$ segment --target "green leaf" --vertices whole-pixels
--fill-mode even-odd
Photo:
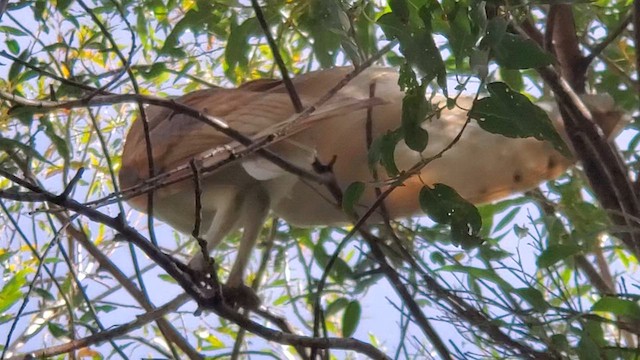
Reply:
[[[47,6],[48,1],[46,0],[36,0],[34,5],[32,8],[36,19],[42,22],[44,22],[44,17]]]
[[[324,248],[323,243],[321,242],[316,242],[314,247],[313,248],[313,256],[316,261],[320,266],[324,268],[328,263],[330,259],[329,255]]]
[[[69,7],[73,1],[74,0],[57,0],[56,5],[57,9],[61,12],[65,12]]]
[[[346,308],[349,304],[349,300],[347,298],[341,297],[330,303],[328,305],[326,308],[325,315],[327,317],[337,313],[339,311]]]
[[[409,7],[406,0],[389,0],[389,5],[394,15],[403,23],[407,23],[409,20],[410,12]]]
[[[489,63],[489,54],[488,50],[476,49],[470,53],[469,64],[473,72],[477,74],[480,78],[484,80],[488,75],[489,67],[488,69]]]
[[[66,337],[70,334],[68,330],[67,330],[59,324],[50,321],[48,322],[47,323],[47,327],[53,337],[58,338]]]
[[[0,292],[0,313],[4,312],[12,306],[19,300],[24,296],[21,290],[20,290],[22,286],[26,284],[26,278],[27,270],[22,270],[17,273],[8,281],[5,284]]]
[[[501,276],[497,274],[494,270],[468,266],[458,265],[448,265],[440,268],[439,271],[444,271],[457,272],[464,273],[475,279],[479,279],[489,281],[494,283],[502,287],[506,290],[511,290],[512,288],[510,284],[504,280]]]
[[[516,216],[520,211],[521,207],[517,207],[512,209],[507,213],[507,214],[501,217],[499,222],[497,223],[495,227],[494,232],[498,232],[503,229],[509,224],[513,221]]]
[[[238,26],[232,25],[225,50],[225,59],[230,71],[233,72],[236,66],[239,66],[244,69],[248,63],[248,58],[247,56],[250,49],[249,37],[257,32],[259,28],[259,25],[255,17],[246,20]]]
[[[533,40],[524,38],[519,35],[506,33],[499,44],[493,48],[497,63],[502,66],[508,69],[522,69],[537,68],[552,64],[554,59],[551,55],[543,51]]]
[[[421,189],[419,196],[420,205],[425,214],[435,222],[451,226],[451,235],[453,243],[467,249],[479,246],[482,242],[479,233],[482,226],[482,219],[476,207],[472,204],[464,199],[452,188],[443,184],[435,184],[433,188],[425,186]]]
[[[47,301],[55,301],[55,298],[49,291],[42,288],[34,288],[34,292]]]
[[[202,24],[202,18],[200,13],[192,9],[187,12],[183,18],[174,25],[171,31],[167,36],[162,47],[157,53],[160,55],[172,56],[178,58],[182,58],[186,57],[186,53],[179,45],[179,39],[185,31]]]
[[[409,64],[405,63],[399,65],[399,75],[398,84],[403,92],[405,90],[420,86],[415,73]]]
[[[551,245],[542,252],[538,258],[536,262],[538,268],[545,268],[549,267],[566,258],[577,254],[581,251],[581,247],[577,245]]]
[[[169,283],[175,284],[177,283],[175,279],[174,278],[167,274],[160,274],[159,273],[158,278]]]
[[[17,150],[22,151],[26,155],[33,158],[37,159],[48,164],[52,165],[52,163],[45,158],[32,147],[21,142],[13,139],[8,138],[0,137],[0,150],[7,152],[13,152]]]
[[[538,290],[531,287],[523,288],[514,289],[514,291],[518,296],[531,305],[536,312],[543,313],[549,308],[549,305],[544,298],[543,294]]]
[[[13,27],[7,26],[0,26],[0,33],[4,33],[9,35],[20,36],[27,36],[28,34],[21,30]]]
[[[20,52],[20,48],[19,44],[16,40],[12,39],[7,39],[5,42],[6,45],[9,50],[12,54],[16,55]]]
[[[456,68],[461,70],[463,65],[463,59],[470,55],[474,48],[474,45],[477,39],[477,35],[472,30],[471,20],[469,16],[469,7],[466,2],[454,0],[445,0],[442,3],[449,25],[450,31],[445,33],[450,44],[453,53],[455,57]]]
[[[347,279],[353,278],[353,271],[346,261],[339,257],[337,257],[334,262],[330,273],[332,278],[338,283],[341,284]]]
[[[345,309],[342,320],[342,334],[344,338],[350,337],[354,334],[359,324],[361,316],[361,306],[359,302],[354,300],[350,302]]]
[[[164,73],[167,69],[166,64],[163,62],[155,62],[154,64],[145,71],[140,71],[140,75],[146,80],[151,80],[159,76]]]
[[[331,269],[329,273],[332,279],[339,283],[343,283],[345,279],[353,277],[353,271],[351,268],[343,259],[338,256],[334,261]],[[326,268],[331,260],[331,256],[327,252],[323,246],[324,242],[320,241],[321,242],[317,242],[313,248],[313,254],[314,258],[318,264],[322,268]]]
[[[65,163],[69,162],[71,156],[68,143],[61,137],[57,135],[52,122],[49,119],[49,115],[45,115],[40,117],[40,122],[44,127],[45,133],[49,138],[56,148],[61,157],[64,159]]]
[[[569,348],[569,343],[566,336],[563,334],[555,334],[550,337],[550,338],[554,348],[561,351],[567,351]]]
[[[505,259],[512,256],[512,254],[504,250],[497,248],[493,247],[488,243],[486,242],[480,246],[479,250],[479,254],[482,259],[486,261],[493,261]]]
[[[0,254],[0,264],[5,263],[10,257],[14,256],[17,252],[18,251],[5,251],[4,253]],[[4,249],[7,250],[9,249]]]
[[[402,114],[402,128],[405,142],[409,148],[415,151],[421,152],[426,148],[428,141],[428,133],[421,126],[427,115],[430,110],[430,102],[425,98],[426,85],[410,88],[403,99]]]
[[[113,311],[117,309],[117,307],[110,305],[97,305],[99,306],[95,306],[96,311],[108,313]]]
[[[388,13],[381,16],[377,22],[389,40],[397,39],[399,43],[401,52],[405,57],[410,65],[415,66],[422,74],[424,83],[430,82],[435,78],[442,89],[446,92],[446,72],[445,65],[440,52],[436,45],[431,32],[431,21],[433,9],[425,5],[419,9],[419,14],[413,18],[420,19],[406,22],[394,13]],[[440,6],[435,3],[434,7]]]
[[[365,188],[365,184],[362,182],[352,182],[347,188],[344,192],[342,203],[342,208],[345,213],[349,215],[355,215],[354,207],[361,197],[364,192]]]
[[[8,72],[7,79],[13,82],[14,81],[16,80],[22,71],[24,67],[21,63],[20,63],[16,61],[11,64],[11,65]],[[30,56],[28,48],[27,50],[23,51],[18,57],[20,60],[25,61]]]
[[[497,63],[502,66],[508,69],[521,69],[536,68],[552,64],[554,60],[552,55],[542,50],[533,40],[525,38],[519,35],[508,32],[507,21],[503,18],[499,17],[495,17],[488,22],[486,34],[481,43],[480,47],[485,49],[489,47],[492,49]]]
[[[591,311],[596,311],[607,312],[612,313],[618,316],[624,316],[633,318],[640,319],[640,307],[636,301],[628,300],[615,297],[611,296],[605,296],[600,299],[592,306]]]
[[[576,348],[576,351],[580,360],[600,360],[603,358],[601,354],[601,347],[605,344],[604,335],[601,324],[597,321],[587,320]]]
[[[354,20],[355,36],[356,42],[361,52],[366,55],[371,55],[377,51],[377,43],[376,30],[373,25],[377,16],[374,4],[370,2],[362,2],[358,5],[356,5],[357,11],[360,10],[360,15]]]
[[[539,140],[545,140],[550,142],[554,148],[566,156],[571,158],[571,153],[553,125],[546,112],[529,101],[527,97],[514,91],[503,82],[495,82],[487,85],[487,89],[490,95],[475,102],[469,114],[470,117],[476,120],[481,128],[489,132],[512,138],[522,138],[533,137]]]
[[[402,137],[401,131],[397,130],[393,131],[390,131],[376,139],[374,141],[369,151],[368,158],[370,167],[372,168],[379,163],[383,166],[390,177],[396,176],[400,173],[395,162],[395,150],[396,146]]]
[[[433,263],[441,266],[445,264],[445,260],[444,256],[441,252],[437,251],[433,251],[430,255],[430,259]]]
[[[341,22],[345,15],[340,0],[309,0],[305,11],[299,18],[299,27],[307,32],[313,40],[311,44],[313,52],[322,68],[329,68],[335,66],[336,59],[341,43],[342,37],[339,33],[344,33],[344,28]]]
[[[502,40],[507,31],[508,23],[506,20],[500,17],[493,17],[486,25],[486,30],[485,34],[480,43],[479,49],[483,49],[492,48],[498,45]]]
[[[509,69],[504,67],[500,67],[499,71],[501,79],[513,89],[517,91],[521,91],[525,89],[524,79],[520,71],[516,70]]]

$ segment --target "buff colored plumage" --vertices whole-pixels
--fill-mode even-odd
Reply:
[[[269,210],[293,224],[303,226],[327,225],[345,223],[347,218],[323,186],[304,181],[260,157],[253,155],[210,174],[202,180],[203,235],[212,250],[230,232],[239,228],[244,229],[236,260],[228,279],[228,286],[241,286],[248,258]],[[489,202],[537,186],[540,182],[557,177],[572,163],[556,151],[550,144],[532,139],[512,139],[485,132],[472,120],[457,144],[442,157],[426,166],[418,176],[412,177],[387,198],[385,206],[392,218],[408,217],[420,213],[417,195],[424,184],[444,183],[456,189],[461,196],[474,203]],[[394,69],[371,68],[364,71],[333,97],[318,113],[333,106],[326,116],[321,116],[297,134],[268,147],[283,158],[311,171],[314,158],[325,164],[334,161],[332,168],[339,186],[343,189],[356,180],[369,184],[359,203],[361,209],[371,206],[375,198],[374,183],[368,164],[365,126],[367,110],[360,106],[343,106],[344,111],[337,111],[342,105],[370,99],[370,85],[375,82],[375,97],[381,101],[372,107],[373,139],[400,126],[403,94],[397,86],[398,74]],[[294,113],[289,96],[279,80],[258,80],[233,89],[214,88],[187,94],[176,101],[222,119],[231,127],[248,136],[253,136],[290,118]],[[152,106],[147,111],[156,174],[170,170],[209,150],[234,142],[208,125],[186,116],[173,114],[171,110]],[[426,121],[423,126],[429,133],[429,144],[422,154],[409,150],[401,141],[394,152],[399,169],[408,169],[422,157],[432,156],[450,143],[463,126],[472,103],[471,98],[459,98],[454,109],[444,109],[439,116]],[[194,190],[192,180],[155,191],[154,215],[183,233],[191,233],[194,226]],[[141,121],[135,121],[127,137],[123,153],[120,180],[122,188],[132,187],[148,177],[148,161]],[[293,81],[304,106],[311,105],[350,72],[351,68],[335,68],[297,76]],[[597,110],[607,136],[615,132],[623,116],[613,110],[613,104],[606,104]],[[146,212],[146,196],[140,196],[129,201],[134,208]],[[198,254],[190,264],[195,269],[203,268],[202,255]],[[562,129],[557,114],[551,111],[552,119],[562,134]],[[444,99],[435,97],[434,102],[444,104]],[[384,171],[379,171],[381,180],[385,180]]]

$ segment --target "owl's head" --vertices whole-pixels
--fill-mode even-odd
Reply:
[[[592,112],[593,118],[596,123],[602,130],[606,137],[610,140],[614,139],[631,120],[630,116],[616,106],[613,98],[607,94],[584,94],[580,96],[587,108]]]
[[[592,114],[594,122],[596,123],[608,140],[613,140],[630,121],[630,117],[616,105],[614,100],[609,94],[582,94],[580,96],[582,101]],[[567,142],[568,140],[564,131],[563,122],[560,115],[557,102],[553,101],[541,101],[536,104],[548,113],[550,118],[556,126],[560,134]]]

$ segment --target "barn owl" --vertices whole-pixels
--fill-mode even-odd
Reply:
[[[202,237],[207,240],[209,250],[213,249],[233,230],[243,228],[237,256],[226,283],[230,288],[242,287],[245,267],[264,221],[270,210],[293,225],[310,226],[342,224],[349,220],[324,186],[301,179],[256,154],[230,164],[202,178]],[[430,163],[390,194],[384,205],[392,219],[419,214],[418,193],[423,186],[441,183],[451,186],[464,198],[476,204],[493,201],[534,187],[543,181],[559,176],[573,162],[556,151],[549,143],[531,138],[515,139],[489,133],[471,121],[458,142],[440,158]],[[368,184],[359,202],[361,209],[372,205],[376,197],[374,184],[383,184],[387,178],[382,170],[376,182],[368,164],[365,124],[367,108],[347,109],[341,112],[331,112],[290,137],[271,145],[269,149],[293,164],[311,171],[314,160],[331,166],[337,185],[343,190],[356,180]],[[280,80],[257,80],[233,89],[216,88],[198,91],[179,97],[176,101],[223,120],[231,127],[248,136],[258,134],[292,116],[294,112],[288,93]],[[146,110],[156,174],[171,170],[212,149],[234,142],[213,128],[186,115],[174,113],[171,109],[152,106]],[[398,88],[398,71],[388,68],[369,68],[358,75],[317,112],[349,102],[370,99],[371,84],[375,84],[375,98],[382,100],[372,108],[372,135],[374,139],[400,126],[403,92]],[[424,122],[423,127],[429,134],[429,144],[423,153],[412,151],[402,141],[397,145],[394,156],[399,169],[408,169],[422,158],[433,156],[449,144],[463,127],[474,99],[461,97],[452,109],[444,108],[438,116]],[[194,185],[191,179],[154,191],[154,216],[181,232],[190,234],[194,227]],[[148,177],[148,162],[142,121],[134,122],[126,138],[119,177],[122,189],[135,186]],[[304,106],[313,104],[351,71],[347,66],[308,73],[292,79]],[[602,119],[605,135],[613,135],[621,117],[610,101],[594,101],[595,119]],[[128,200],[132,207],[148,213],[146,195]],[[192,269],[201,270],[205,267],[202,254],[197,254],[189,264]],[[558,114],[550,108],[549,112],[558,131],[564,133]],[[446,99],[436,96],[431,102],[444,104]],[[372,222],[381,219],[380,215],[374,215]]]

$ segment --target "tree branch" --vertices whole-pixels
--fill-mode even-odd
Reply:
[[[60,197],[27,182],[0,168],[0,175],[25,188],[44,195],[47,201],[75,212],[92,220],[105,225],[119,232],[128,241],[134,244],[175,279],[185,292],[195,300],[201,308],[210,310],[220,316],[237,324],[246,330],[262,337],[267,340],[287,345],[326,349],[332,348],[355,351],[366,355],[374,359],[389,359],[386,355],[372,345],[354,339],[332,338],[317,338],[293,335],[265,327],[251,320],[222,302],[218,292],[213,289],[202,288],[192,281],[191,277],[181,269],[172,258],[159,250],[134,229],[121,221],[119,216],[114,218],[93,209],[87,207],[72,199]]]
[[[257,0],[251,0],[251,3],[259,23],[266,38],[275,61],[281,73],[283,82],[291,99],[295,112],[300,113],[304,110],[303,105],[288,72],[281,55],[278,46],[273,38],[268,25],[264,17],[264,15]]]
[[[109,329],[84,338],[71,341],[61,345],[48,347],[30,352],[29,355],[38,358],[45,358],[68,353],[76,350],[120,337],[153,321],[157,321],[170,312],[176,311],[189,297],[185,293],[170,302],[144,314],[137,316],[136,320],[119,326],[113,327]],[[9,358],[15,360],[24,358],[23,354]]]

